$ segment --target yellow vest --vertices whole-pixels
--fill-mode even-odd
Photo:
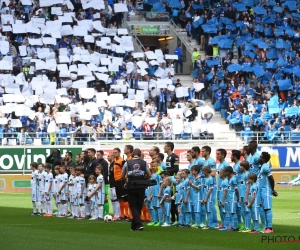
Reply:
[[[219,51],[217,46],[214,46],[213,49],[213,56],[218,56],[219,55]]]
[[[201,54],[197,51],[195,52],[193,52],[193,57],[192,61],[194,62],[199,58],[197,57]]]

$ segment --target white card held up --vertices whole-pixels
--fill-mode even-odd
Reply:
[[[178,60],[178,55],[170,55],[166,54],[165,57],[166,60]]]
[[[117,31],[118,35],[128,35],[128,30],[125,28],[119,28]]]
[[[193,88],[194,86],[195,91],[200,91],[204,88],[204,84],[202,83],[193,83]]]
[[[168,90],[173,92],[175,90],[175,86],[173,85],[168,85],[167,90],[168,88]]]
[[[98,99],[99,101],[102,100],[107,100],[108,97],[107,92],[100,92],[96,93],[96,98],[98,103]]]
[[[95,94],[95,90],[92,88],[79,88],[79,96],[80,94],[81,98],[88,99],[92,99]]]
[[[115,3],[114,6],[114,11],[115,13],[122,12],[128,12],[128,9],[126,4],[120,3]]]
[[[176,88],[175,89],[176,97],[179,98],[180,98],[184,97],[189,96],[188,89],[188,87],[178,87]]]
[[[72,88],[77,88],[78,89],[83,88],[87,88],[87,82],[84,80],[76,80],[78,81],[74,81],[72,85]]]
[[[157,55],[154,55],[156,54],[152,51],[146,51],[145,53],[147,58],[150,60],[156,60],[157,59]]]
[[[135,52],[131,54],[133,55],[132,56],[135,58],[144,58],[144,52]]]

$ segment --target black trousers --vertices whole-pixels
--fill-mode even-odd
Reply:
[[[143,188],[139,189],[128,189],[128,199],[129,207],[130,207],[133,218],[131,224],[131,229],[134,230],[138,227],[143,226],[142,221],[140,217],[142,208],[143,206],[145,194],[145,189]]]

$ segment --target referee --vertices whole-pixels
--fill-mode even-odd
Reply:
[[[132,151],[132,160],[127,161],[124,165],[121,176],[123,180],[127,177],[127,181],[126,186],[128,193],[128,198],[129,206],[131,210],[133,218],[131,224],[131,231],[138,230],[143,230],[143,226],[142,221],[140,217],[144,201],[145,193],[145,189],[147,186],[144,181],[151,178],[151,174],[149,168],[146,162],[140,159],[142,153],[140,149],[137,148]]]

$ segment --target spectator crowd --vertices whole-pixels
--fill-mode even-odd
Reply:
[[[128,30],[122,27],[122,21],[128,19],[132,9],[130,3],[98,0],[56,0],[52,1],[12,0],[2,2],[1,12],[0,63],[0,94],[1,98],[0,115],[0,138],[2,145],[46,144],[77,144],[106,139],[173,139],[212,138],[206,126],[214,112],[203,100],[195,99],[193,88],[182,86],[179,79],[174,79],[175,73],[182,73],[182,53],[180,45],[171,53],[166,45],[163,51],[159,49],[152,51],[147,47],[144,52],[135,52],[132,37],[128,34]]]
[[[215,110],[219,111],[226,120],[230,128],[235,130],[243,137],[245,145],[253,135],[258,141],[268,143],[281,143],[289,141],[294,143],[300,141],[300,125],[299,112],[300,86],[299,79],[300,75],[299,38],[300,3],[296,1],[267,1],[261,0],[219,1],[184,1],[170,0],[161,8],[169,13],[174,22],[180,27],[186,29],[188,37],[195,39],[201,50],[206,52],[205,60],[201,60],[197,45],[194,50],[192,58],[193,64],[194,91],[195,97],[204,100],[209,97],[214,104]],[[152,10],[162,4],[160,2],[153,4]]]

